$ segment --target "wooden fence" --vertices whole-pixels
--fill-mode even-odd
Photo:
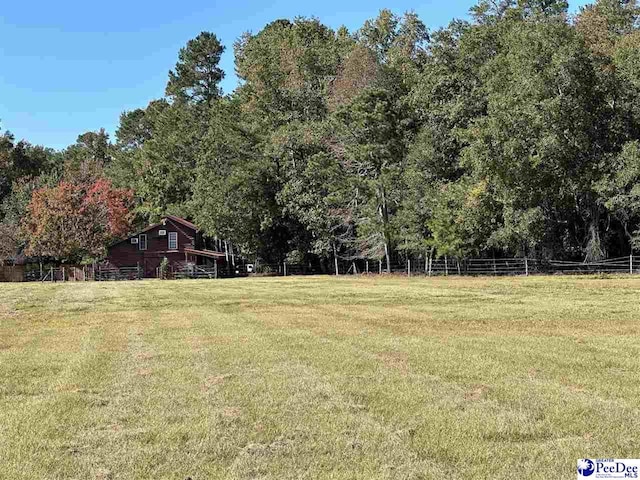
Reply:
[[[210,267],[194,265],[195,264],[186,264],[181,268],[173,272],[173,279],[214,279],[218,278],[218,269],[216,264]]]
[[[112,281],[135,280],[142,280],[144,272],[142,268],[138,266],[134,267],[125,267],[103,266],[99,266],[92,269],[95,281]]]
[[[25,272],[25,266],[21,265],[14,266],[0,266],[0,282],[21,282],[26,281]]]
[[[25,271],[24,281],[58,282],[75,281],[105,281],[132,280],[141,279],[143,275],[142,269],[138,267],[129,267],[119,268],[111,266],[95,266],[91,265],[81,266],[73,266],[69,265],[61,266],[44,266],[40,267],[35,265]]]

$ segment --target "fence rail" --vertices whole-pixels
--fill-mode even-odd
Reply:
[[[135,280],[139,280],[143,278],[143,270],[139,267],[103,267],[101,266],[94,269],[95,281],[112,281]]]
[[[412,258],[394,261],[387,267],[386,263],[378,260],[356,260],[338,262],[338,275],[359,274],[403,274],[413,276],[512,276],[542,274],[586,274],[613,273],[640,274],[640,256],[628,256],[592,262],[583,262],[521,258],[460,259],[454,258]],[[337,274],[333,264],[323,270],[306,266],[284,263],[280,265],[265,265],[255,270],[259,273],[283,276],[306,274]]]
[[[91,265],[81,266],[40,266],[35,265],[27,269],[24,274],[24,281],[33,282],[87,281],[111,281],[134,280],[143,278],[143,272],[141,268],[137,267],[125,267],[119,268],[111,266],[95,266]]]
[[[283,263],[279,264],[255,264],[250,272],[244,267],[237,267],[233,270],[217,266],[200,266],[192,264],[186,264],[175,270],[171,270],[165,274],[163,278],[178,279],[212,279],[246,275],[279,276],[307,275],[396,274],[412,276],[513,276],[543,274],[597,274],[601,273],[624,274],[640,274],[640,256],[621,257],[591,262],[583,262],[521,258],[461,259],[454,258],[421,258],[395,259],[388,267],[384,261],[360,259],[336,262],[330,261],[320,265]],[[142,279],[145,275],[141,267],[86,266],[55,266],[39,267],[35,265],[25,269],[24,281],[117,281]]]
[[[94,280],[94,274],[91,266],[63,266],[57,267],[49,266],[51,267],[32,268],[26,269],[24,276],[24,281],[50,281],[54,282],[59,281],[81,281]]]
[[[218,271],[217,266],[208,267],[195,265],[191,264],[187,264],[177,271],[173,272],[173,279],[213,279],[218,278]]]

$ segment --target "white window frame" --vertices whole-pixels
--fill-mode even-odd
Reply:
[[[178,250],[178,232],[168,232],[168,250],[172,251],[173,250]],[[173,242],[173,247],[172,245]]]
[[[138,247],[140,251],[146,251],[148,247],[148,239],[146,234],[140,234],[138,238]]]

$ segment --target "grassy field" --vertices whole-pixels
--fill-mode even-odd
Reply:
[[[493,279],[319,278],[211,280],[207,281],[0,285],[0,479],[199,479],[220,478],[446,479],[575,478],[575,460],[584,457],[638,458],[640,451],[640,278],[523,278]]]

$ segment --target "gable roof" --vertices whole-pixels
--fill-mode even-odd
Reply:
[[[163,219],[165,218],[170,219],[196,231],[196,232],[200,229],[194,224],[182,218],[176,216],[170,215],[166,215]]]
[[[151,225],[123,239],[110,244],[107,248],[113,247],[121,243],[128,241],[132,238],[161,226],[164,226],[163,220],[168,219],[173,221],[193,230],[197,233],[199,231],[198,227],[194,224],[180,217],[175,216],[171,215],[166,215],[162,217],[160,222]]]

